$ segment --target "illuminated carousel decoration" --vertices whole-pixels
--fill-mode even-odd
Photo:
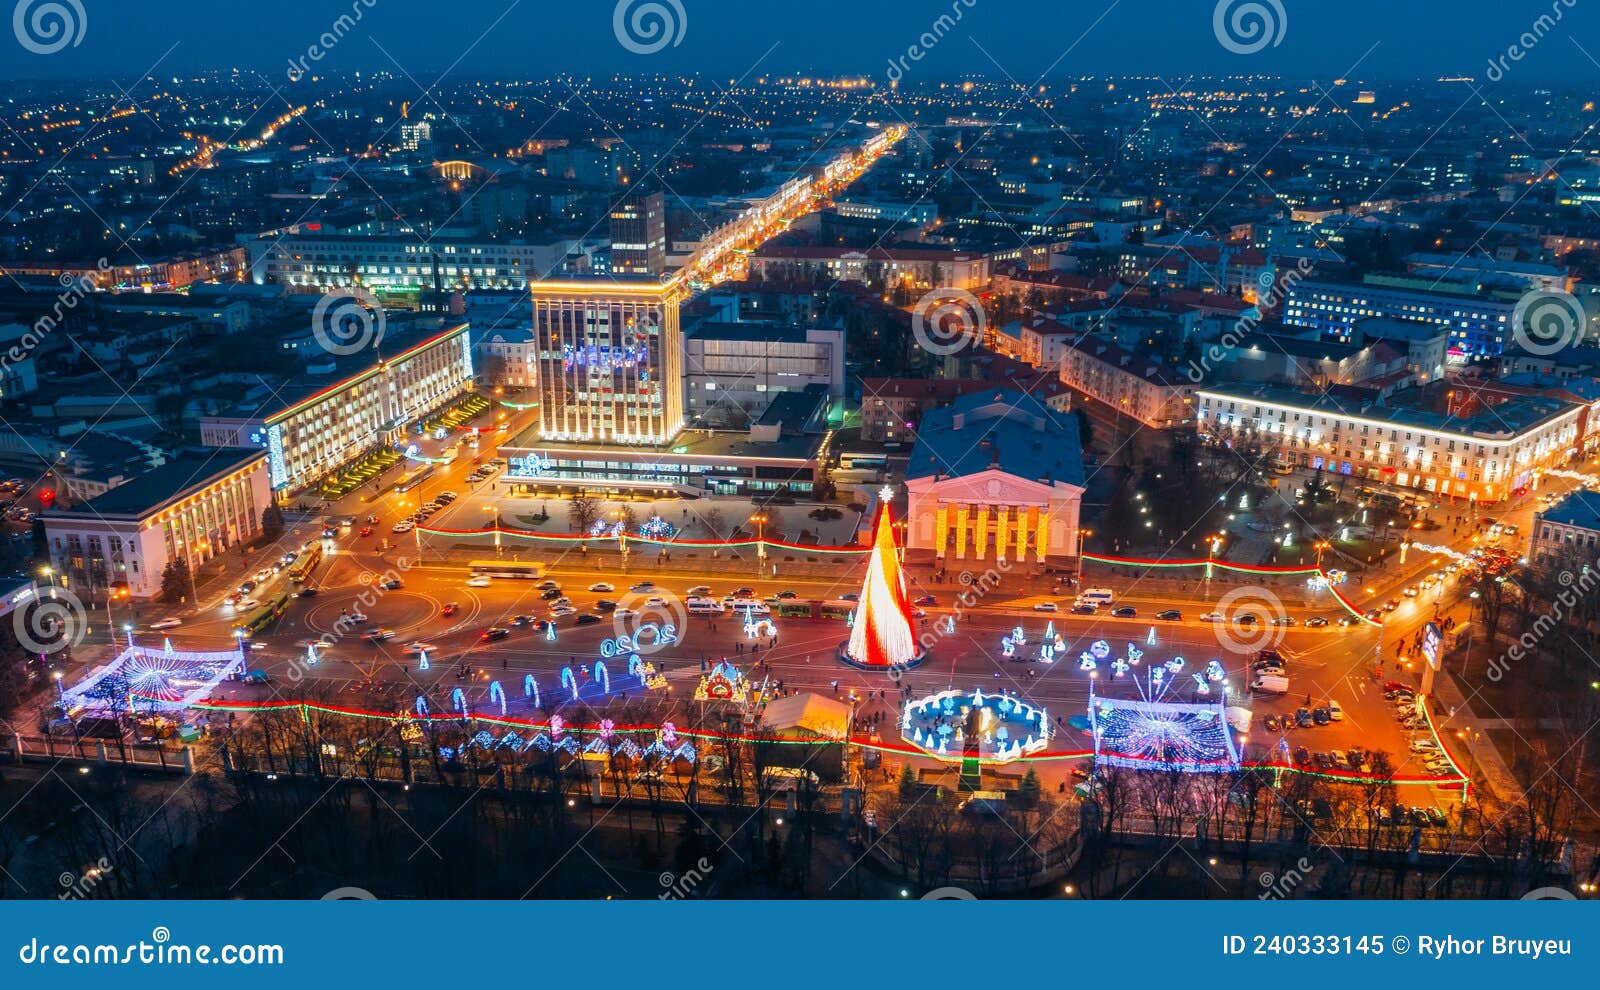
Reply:
[[[160,650],[131,645],[90,677],[62,690],[62,700],[65,711],[116,711],[137,709],[141,711],[174,711],[187,708],[206,698],[229,676],[245,673],[245,655],[241,649],[207,652],[174,650],[169,638]]]
[[[1212,683],[1222,685],[1222,697],[1215,701],[1178,702],[1166,700],[1169,692],[1179,683],[1187,662],[1177,655],[1167,661],[1149,663],[1142,679],[1137,675],[1127,678],[1141,696],[1136,699],[1116,699],[1096,694],[1092,679],[1088,713],[1097,763],[1143,770],[1164,766],[1187,772],[1226,773],[1238,769],[1240,756],[1228,723],[1226,704],[1227,686],[1220,661],[1212,660],[1203,671],[1191,675],[1196,697],[1210,696]],[[1130,645],[1130,658],[1141,655]],[[1127,667],[1119,668],[1118,675],[1127,674]]]
[[[979,689],[969,693],[949,690],[907,703],[902,713],[901,732],[905,740],[932,756],[954,760],[973,757],[992,762],[1008,762],[1046,750],[1051,737],[1052,723],[1046,710],[1005,693],[985,694]]]
[[[694,701],[724,701],[743,704],[749,700],[750,688],[746,678],[736,665],[724,661],[716,664],[705,674],[701,677],[694,693]]]
[[[875,525],[868,567],[857,608],[852,616],[850,637],[839,649],[839,659],[846,664],[866,670],[906,669],[922,663],[927,657],[917,642],[912,623],[912,612],[898,555],[888,503],[893,492],[886,488],[880,495],[880,510]]]

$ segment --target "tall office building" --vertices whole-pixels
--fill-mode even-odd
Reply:
[[[551,280],[532,283],[533,323],[536,345],[534,372],[541,437],[548,440],[657,445],[671,439],[681,430],[683,418],[682,344],[678,312],[684,290],[681,283],[650,276],[601,281]]]
[[[612,272],[624,275],[662,275],[666,270],[666,219],[663,193],[631,194],[616,203],[610,213],[610,235],[612,243]]]

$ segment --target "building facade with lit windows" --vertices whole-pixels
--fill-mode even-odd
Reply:
[[[1283,320],[1287,326],[1311,328],[1332,339],[1350,343],[1355,337],[1357,324],[1376,317],[1430,324],[1447,329],[1449,353],[1464,356],[1501,354],[1509,337],[1517,298],[1471,291],[1445,291],[1445,284],[1434,290],[1402,284],[1301,281],[1291,287],[1284,307]]]
[[[446,287],[489,289],[523,289],[529,283],[563,270],[576,241],[561,237],[546,243],[527,243],[514,240],[480,241],[414,236],[351,236],[310,233],[275,239],[264,239],[250,243],[252,280],[257,284],[278,284],[321,290],[359,286],[378,292],[403,292],[433,289],[436,274]]]
[[[1340,400],[1328,394],[1312,395],[1281,386],[1221,385],[1197,390],[1196,431],[1224,443],[1253,439],[1274,450],[1279,463],[1472,501],[1499,502],[1533,486],[1536,471],[1566,464],[1578,452],[1581,406],[1555,399],[1530,397],[1517,399],[1462,417],[1413,408]]]
[[[681,281],[640,277],[605,280],[549,280],[532,286],[534,391],[538,405],[538,434],[545,440],[587,443],[646,445],[667,443],[681,431],[683,424],[683,346],[678,313],[685,290]]]
[[[405,348],[393,356],[371,364],[340,362],[328,384],[305,384],[304,395],[262,415],[221,415],[201,419],[201,438],[207,446],[266,448],[272,490],[285,498],[308,487],[379,447],[398,443],[409,436],[407,427],[463,397],[473,386],[473,362],[467,324],[463,323]]]
[[[1535,513],[1531,530],[1529,561],[1541,567],[1593,567],[1600,558],[1600,492],[1578,489],[1546,509]]]
[[[58,580],[85,601],[125,597],[147,599],[160,595],[163,572],[171,559],[186,559],[192,575],[205,562],[261,535],[262,512],[272,501],[266,452],[225,450],[182,456],[73,509],[48,511],[41,514],[52,565]]]
[[[644,194],[636,193],[622,198],[611,209],[609,219],[611,246],[611,272],[621,275],[663,275],[666,270],[666,211],[664,194],[658,192]]]
[[[1081,554],[1080,514],[1086,482],[1077,424],[1017,390],[999,389],[962,397],[949,407],[931,410],[923,416],[906,472],[907,505],[906,562],[949,568],[983,568],[990,562],[1038,569],[1073,566]]]

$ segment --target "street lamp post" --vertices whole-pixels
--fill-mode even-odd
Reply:
[[[498,503],[493,503],[484,507],[493,514],[494,538],[494,544],[497,558],[502,557],[502,539],[500,525],[500,511]]]
[[[749,521],[757,526],[757,555],[756,578],[761,577],[766,554],[764,538],[764,526],[768,519],[765,513],[757,512],[750,517]]]

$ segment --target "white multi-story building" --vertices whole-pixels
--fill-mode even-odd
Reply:
[[[731,323],[705,322],[695,327],[684,339],[684,381],[687,415],[704,418],[707,425],[742,425],[726,418],[758,417],[778,395],[819,385],[836,398],[844,392],[844,332],[838,327],[796,326],[758,322]]]
[[[220,415],[201,419],[201,441],[209,446],[266,448],[272,489],[284,496],[308,487],[376,447],[404,439],[408,425],[444,407],[465,394],[472,386],[473,360],[465,322],[376,363],[324,384],[308,383],[305,396],[262,415]]]
[[[1063,384],[1099,404],[1110,414],[1130,417],[1153,429],[1167,429],[1187,424],[1193,417],[1195,384],[1179,371],[1098,336],[1077,335],[1065,341],[1059,362],[1060,379]]]
[[[265,452],[220,450],[181,456],[74,509],[48,511],[41,514],[53,570],[65,587],[86,600],[115,599],[124,588],[132,598],[151,598],[160,593],[163,572],[171,559],[185,558],[192,574],[203,563],[261,534],[262,512],[272,502]]]
[[[257,284],[271,283],[322,290],[360,286],[373,291],[431,289],[435,286],[435,266],[445,288],[518,289],[562,270],[577,242],[563,237],[542,244],[513,241],[477,241],[443,238],[302,234],[278,239],[262,239],[249,244],[252,279]]]
[[[1577,451],[1581,406],[1553,399],[1523,398],[1488,408],[1468,417],[1454,417],[1410,407],[1344,403],[1328,394],[1314,395],[1279,386],[1220,385],[1196,390],[1198,432],[1222,440],[1252,438],[1277,449],[1278,462],[1468,500],[1498,503],[1533,485],[1536,470],[1564,465]]]

